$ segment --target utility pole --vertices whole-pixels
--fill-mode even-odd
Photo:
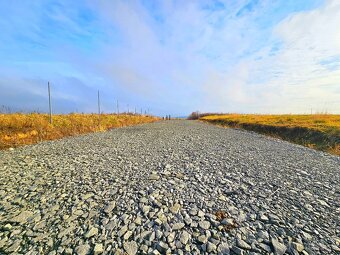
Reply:
[[[135,116],[137,113],[136,107],[135,106]]]
[[[117,113],[119,116],[119,103],[117,99]]]
[[[100,106],[100,93],[98,89],[98,113],[99,127],[100,125],[100,117],[101,113]]]
[[[51,125],[52,123],[52,113],[51,98],[50,88],[50,84],[48,81],[48,89],[49,103],[49,121]]]
[[[129,104],[127,104],[127,112],[129,115]]]

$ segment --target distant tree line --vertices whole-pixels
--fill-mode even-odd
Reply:
[[[202,117],[210,115],[224,115],[227,113],[201,113],[198,111],[194,111],[196,112],[192,112],[187,118],[189,120],[196,120]]]

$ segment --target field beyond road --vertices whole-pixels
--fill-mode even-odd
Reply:
[[[49,115],[35,113],[25,114],[17,113],[15,114],[0,114],[0,150],[12,147],[16,147],[21,145],[32,144],[45,140],[53,140],[69,136],[83,134],[93,132],[104,131],[112,128],[135,125],[145,123],[149,123],[158,120],[158,118],[144,115],[123,114],[119,115],[113,114],[101,114],[100,116],[97,114],[67,114],[53,115],[52,124],[49,123]]]
[[[120,128],[21,147],[11,150],[0,151],[0,254],[118,254],[122,255],[151,254],[298,254],[339,254],[340,157],[255,133],[239,129],[225,128],[195,121],[173,120]]]
[[[243,114],[227,114],[225,115],[209,115],[201,117],[200,120],[211,123],[225,126],[241,128],[269,135],[287,140],[299,144],[309,147],[329,152],[340,156],[340,115],[317,114],[313,115],[265,115]]]

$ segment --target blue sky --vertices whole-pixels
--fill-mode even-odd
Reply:
[[[169,114],[176,116],[186,115],[193,111],[256,113],[302,113],[319,112],[340,113],[340,4],[338,0],[297,0],[179,1],[148,1],[104,1],[52,1],[48,0],[22,1],[17,0],[9,1],[0,0],[0,104],[15,110],[31,110],[48,111],[47,82],[51,81],[53,108],[55,112],[96,112],[97,89],[101,91],[102,111],[107,112],[116,111],[116,100],[119,100],[120,110],[149,109],[152,113],[160,115]]]

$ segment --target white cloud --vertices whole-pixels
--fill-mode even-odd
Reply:
[[[239,60],[238,64],[231,70],[222,74],[213,76],[207,75],[204,83],[205,89],[208,93],[210,102],[215,99],[216,106],[221,112],[224,105],[227,109],[223,111],[237,111],[268,113],[309,113],[311,109],[316,112],[340,113],[340,31],[338,27],[340,23],[340,1],[328,1],[319,9],[295,13],[284,19],[273,29],[273,33],[268,44],[260,50],[253,54]],[[270,50],[276,44],[281,45],[274,51]]]
[[[332,58],[336,61],[336,56],[340,57],[340,31],[338,27],[340,23],[340,1],[328,1],[321,8],[314,10],[297,13],[290,16],[283,20],[274,30],[274,35],[282,40],[282,49],[274,56],[265,57],[261,64],[259,75],[266,75],[265,72],[268,71],[268,79],[267,83],[273,92],[270,97],[264,98],[271,107],[273,112],[308,112],[312,107],[316,111],[340,112],[340,68],[331,70],[320,63],[323,61]]]

